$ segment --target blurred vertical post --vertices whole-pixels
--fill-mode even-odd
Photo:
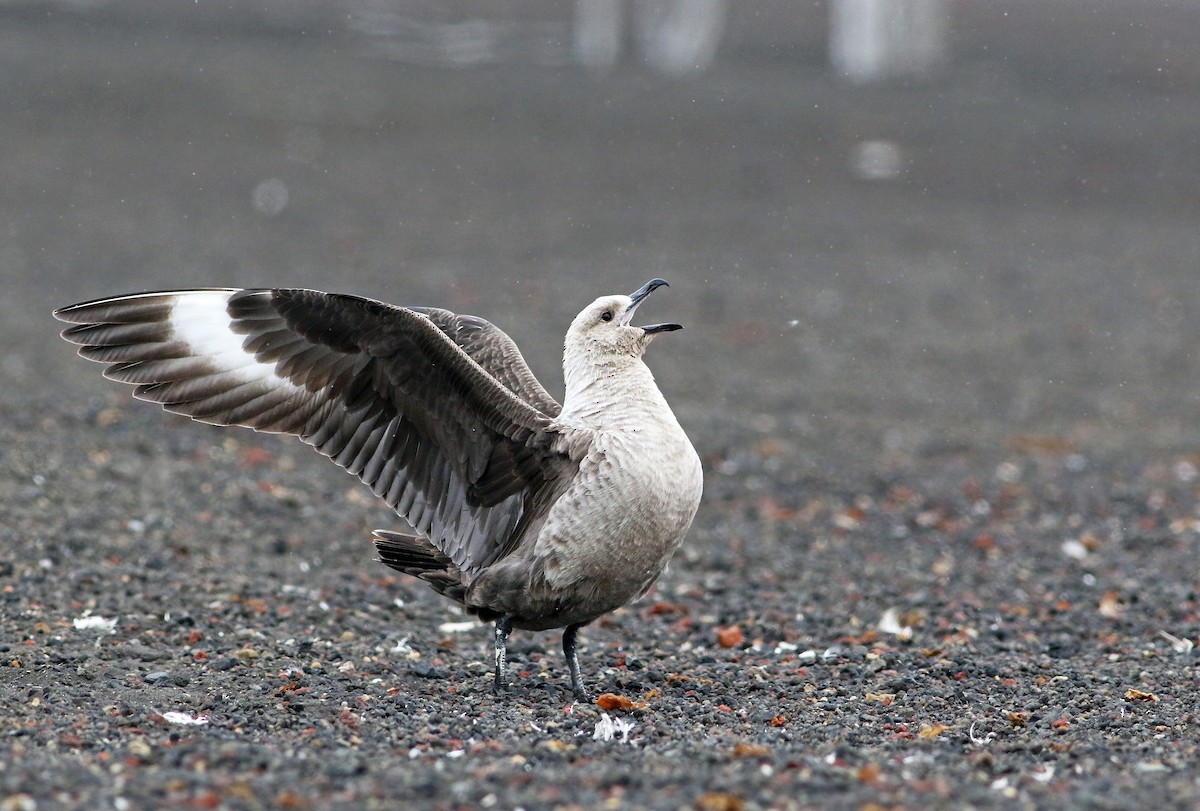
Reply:
[[[578,62],[590,71],[605,72],[612,69],[619,60],[622,48],[623,28],[623,0],[576,0],[573,23],[574,52]]]
[[[634,6],[634,34],[643,57],[650,66],[663,73],[678,76],[705,70],[711,65],[724,30],[726,8],[724,0],[638,0]]]
[[[838,73],[852,82],[865,83],[900,76],[918,76],[931,74],[946,61],[949,15],[948,0],[831,0],[829,23],[830,62]]]
[[[726,0],[633,0],[631,18],[633,39],[640,55],[647,65],[664,74],[681,76],[705,70],[713,61],[725,27]],[[624,0],[576,0],[573,27],[574,50],[577,60],[590,70],[601,72],[612,69],[620,60],[624,35]]]

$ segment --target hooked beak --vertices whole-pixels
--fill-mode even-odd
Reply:
[[[667,282],[660,278],[653,278],[629,296],[632,302],[623,315],[620,323],[624,326],[629,326],[635,311],[642,301],[652,292],[660,287],[668,286]],[[648,335],[682,329],[682,325],[675,323],[662,323],[640,327]]]

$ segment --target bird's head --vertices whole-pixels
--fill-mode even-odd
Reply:
[[[567,333],[565,341],[565,353],[567,357],[588,357],[594,363],[603,363],[609,359],[640,358],[655,334],[682,329],[681,324],[671,323],[636,326],[630,324],[635,311],[643,300],[654,290],[667,285],[666,281],[655,277],[629,296],[619,295],[604,296],[597,299],[576,316]]]

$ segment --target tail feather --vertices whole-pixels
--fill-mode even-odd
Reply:
[[[374,543],[382,562],[391,567],[412,574],[417,574],[422,571],[444,569],[453,564],[449,557],[444,554],[423,537],[384,530],[375,530],[372,534]]]
[[[376,530],[371,534],[381,562],[390,567],[425,581],[437,592],[460,603],[464,603],[467,586],[460,571],[449,558],[423,537],[384,530]]]

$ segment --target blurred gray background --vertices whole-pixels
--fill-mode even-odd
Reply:
[[[25,2],[0,2],[0,342],[0,410],[36,408],[63,398],[127,398],[57,340],[52,307],[115,293],[185,286],[306,286],[479,313],[511,332],[552,391],[560,391],[559,340],[574,313],[599,293],[628,292],[653,275],[670,280],[642,318],[683,321],[688,329],[655,345],[648,361],[710,464],[734,466],[747,449],[776,458],[781,479],[855,480],[922,455],[1021,450],[1098,453],[1200,447],[1200,319],[1200,5],[1179,1],[905,0],[906,20],[871,21],[879,3],[773,2],[340,2],[166,3],[148,0]]]

